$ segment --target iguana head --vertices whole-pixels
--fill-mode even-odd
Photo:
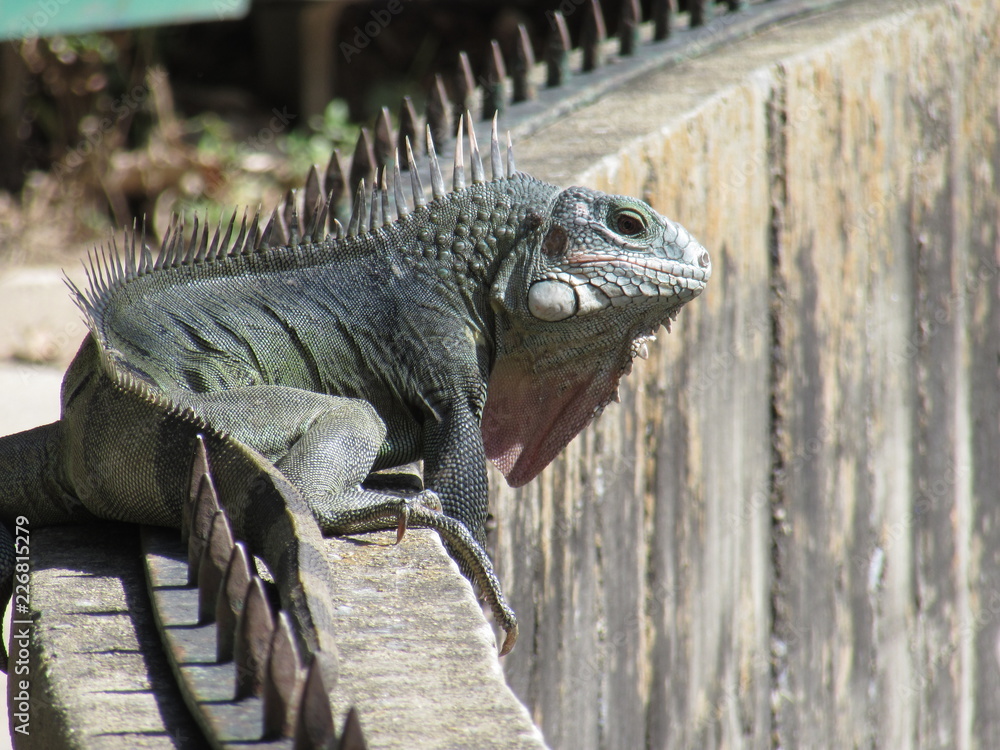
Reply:
[[[557,193],[544,215],[528,213],[525,220],[526,241],[518,254],[524,261],[502,288],[494,287],[494,308],[498,313],[497,350],[482,421],[482,431],[487,454],[514,487],[534,478],[617,394],[619,379],[630,371],[633,357],[646,357],[646,342],[657,328],[675,317],[679,308],[702,292],[712,272],[708,252],[681,226],[663,217],[641,200],[573,187]]]

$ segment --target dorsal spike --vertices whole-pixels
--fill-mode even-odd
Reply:
[[[393,172],[393,195],[396,206],[397,217],[401,218],[409,215],[409,209],[402,188],[402,183],[400,167],[399,152],[398,148],[394,151]]]
[[[306,227],[307,235],[306,242],[318,242],[324,239],[324,232],[329,204],[329,199],[325,199],[320,195],[316,195],[316,203],[310,210],[309,220]]]
[[[481,184],[485,182],[485,177],[483,164],[480,153],[473,123],[471,112],[467,112],[466,116],[468,127],[468,134],[470,145],[470,161],[473,184]]]
[[[332,218],[333,223],[332,230],[337,240],[342,240],[345,236],[345,232],[343,224],[338,220],[340,219]]]
[[[274,246],[271,241],[274,239],[274,228],[276,224],[279,211],[277,206],[272,212],[264,228],[261,232],[261,236],[258,245],[259,249],[267,249]]]
[[[388,166],[383,166],[381,180],[379,184],[379,195],[381,203],[382,221],[382,226],[387,226],[393,223],[394,218],[392,217],[387,181]]]
[[[242,250],[244,255],[254,252],[259,248],[260,244],[259,224],[261,208],[258,205],[251,222],[248,232],[247,240]]]
[[[247,211],[245,207],[244,209],[239,232],[235,240],[228,246],[227,253],[230,255],[236,255],[240,253],[247,236]]]
[[[463,154],[463,122],[460,118],[457,131],[454,159],[453,182],[453,189],[457,191],[465,187],[464,159]],[[470,124],[470,133],[472,129]]]
[[[221,223],[215,225],[215,229],[207,251],[207,257],[214,259],[218,257],[221,237]],[[171,235],[171,244],[175,238]],[[170,261],[174,261],[172,257]]]
[[[347,237],[356,237],[359,233],[361,222],[361,217],[364,210],[365,196],[365,182],[363,178],[359,183],[357,188],[352,206],[351,214],[347,228]]]
[[[147,244],[143,244],[141,251],[142,255],[141,264],[142,273],[147,273],[155,269],[155,262],[152,256],[151,250]],[[203,231],[203,236],[206,234]]]
[[[437,156],[434,148],[433,139],[429,126],[426,131],[427,149],[428,156],[430,163],[430,173],[432,193],[434,198],[439,198],[445,196],[445,190],[443,178]]]
[[[494,113],[491,129],[490,158],[492,180],[497,181],[503,178],[503,168],[498,135],[498,114]]]
[[[286,196],[285,209],[285,217],[288,230],[288,246],[297,246],[301,243],[302,232],[298,210],[298,195],[296,190],[289,190]]]
[[[410,174],[411,184],[411,190],[415,209],[426,205],[426,200],[424,194],[424,190],[419,177],[419,172],[416,166],[410,140],[406,138],[405,147],[408,170]]]
[[[200,228],[198,215],[195,213],[193,219],[193,227],[188,241],[189,253],[195,263],[200,263],[205,260],[205,256],[201,253],[199,230]]]
[[[507,158],[506,169],[506,178],[513,178],[516,172],[513,147],[509,130],[507,133],[507,147],[506,154]]]
[[[202,225],[199,240],[199,246],[197,252],[198,257],[205,259],[209,258],[208,253],[209,231],[209,222],[205,221]]]
[[[229,252],[231,245],[231,241],[235,225],[236,209],[234,209],[232,213],[230,221],[227,228],[226,233],[218,248],[216,258],[225,257]]]
[[[136,241],[135,237],[137,233],[136,228],[135,219],[134,219],[132,235],[132,239],[130,246],[125,254],[124,265],[124,270],[126,278],[130,279],[133,278],[135,271],[134,262]],[[145,222],[143,225],[145,229]]]
[[[376,171],[372,186],[370,192],[370,206],[368,224],[368,231],[373,231],[381,225],[381,213],[380,215],[381,202],[378,193],[379,192],[378,183],[382,169],[385,169],[380,167]]]

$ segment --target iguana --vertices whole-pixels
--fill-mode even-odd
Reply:
[[[87,289],[70,286],[91,330],[63,379],[61,420],[0,440],[0,518],[10,527],[23,515],[33,527],[97,518],[176,527],[196,436],[206,434],[213,463],[223,466],[229,481],[258,487],[257,495],[294,497],[298,491],[325,535],[407,525],[438,529],[464,571],[478,583],[507,635],[501,653],[511,648],[518,630],[484,548],[488,504],[487,457],[514,487],[535,477],[613,398],[634,357],[646,355],[646,341],[704,288],[712,272],[708,252],[684,229],[639,200],[578,187],[559,189],[515,170],[509,135],[504,165],[494,122],[490,154],[492,178],[487,181],[472,127],[469,131],[471,185],[467,185],[460,126],[452,190],[446,190],[428,128],[432,200],[426,200],[408,140],[406,150],[414,206],[404,198],[398,156],[390,189],[383,169],[378,187],[360,187],[346,231],[320,204],[287,221],[279,213],[260,231],[257,218],[225,233],[171,230],[156,255],[133,234],[123,251],[112,248],[92,257]],[[259,510],[253,493],[230,509],[238,536],[249,540],[275,570],[286,607],[326,572],[321,550],[296,544],[294,523],[275,523],[281,509]],[[423,459],[425,490],[408,498],[363,486],[369,473]],[[11,538],[5,531],[0,576],[9,581],[12,567]],[[299,624],[315,628],[325,613],[304,612]]]

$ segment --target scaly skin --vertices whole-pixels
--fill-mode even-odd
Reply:
[[[559,189],[509,169],[507,174],[444,194],[437,179],[434,201],[402,216],[381,226],[357,213],[347,237],[270,245],[268,229],[259,237],[255,227],[207,248],[207,237],[171,235],[156,260],[135,245],[97,260],[90,290],[74,292],[92,330],[64,380],[62,420],[49,426],[0,440],[0,517],[9,525],[22,513],[35,525],[101,518],[176,526],[195,433],[201,431],[224,460],[292,484],[324,534],[342,534],[404,524],[437,528],[466,573],[479,584],[508,635],[502,653],[512,647],[517,627],[483,547],[488,504],[486,457],[492,458],[514,486],[530,481],[617,393],[618,382],[653,332],[703,289],[712,271],[706,251],[683,230],[640,201],[579,188]],[[362,487],[369,473],[423,458],[426,491],[408,499]],[[292,532],[268,530],[253,501],[231,500],[237,534],[265,548],[279,549]],[[384,188],[372,192],[371,201],[389,202]],[[325,575],[314,559],[307,576]],[[278,582],[290,600],[295,585]],[[323,621],[315,612],[300,619]]]

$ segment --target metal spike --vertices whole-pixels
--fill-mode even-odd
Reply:
[[[283,611],[278,614],[277,623],[271,641],[269,654],[263,682],[263,738],[268,739],[291,736],[296,725],[297,716],[305,675],[293,634],[289,615]]]
[[[217,661],[221,663],[232,660],[236,629],[239,617],[239,613],[243,610],[251,577],[249,555],[243,542],[236,542],[232,550],[220,588],[215,615],[217,634]]]
[[[375,123],[374,152],[376,160],[376,166],[384,166],[388,163],[391,156],[395,141],[393,134],[389,109],[383,106],[380,111]]]
[[[515,46],[515,56],[512,68],[512,79],[513,83],[512,102],[518,102],[535,99],[536,94],[535,87],[531,77],[535,64],[534,53],[530,38],[524,24],[518,24],[518,28]]]
[[[395,218],[392,216],[387,181],[387,167],[383,165],[381,180],[379,186],[379,191],[381,204],[382,220],[382,226],[389,226]]]
[[[501,112],[505,108],[507,95],[506,88],[506,68],[500,45],[496,40],[491,40],[491,46],[487,61],[487,69],[483,89],[482,120],[488,120],[497,112]]]
[[[581,32],[581,47],[583,51],[583,63],[582,68],[583,72],[590,72],[602,66],[604,62],[602,45],[606,38],[606,29],[599,0],[590,0],[586,7],[586,11]]]
[[[564,16],[560,11],[554,11],[549,16],[551,29],[546,48],[545,60],[547,71],[547,87],[552,88],[565,84],[569,76],[569,54],[571,47],[569,32]]]
[[[515,175],[516,171],[513,148],[510,134],[508,130],[507,135],[507,145],[506,154],[507,158],[506,169],[506,177],[510,178]]]
[[[378,168],[376,172],[370,192],[370,207],[368,222],[368,231],[372,232],[381,225],[381,202],[378,194],[379,190],[378,185],[378,181],[383,168]]]
[[[688,4],[689,15],[689,23],[691,28],[699,27],[705,24],[706,14],[706,0],[692,0]]]
[[[370,183],[374,173],[376,162],[370,134],[367,128],[362,128],[354,151],[349,178],[348,189],[354,191],[362,179]]]
[[[411,184],[411,190],[415,209],[426,205],[423,187],[421,183],[418,170],[416,166],[410,140],[406,138],[405,147],[408,170],[410,174]]]
[[[364,738],[357,710],[352,706],[349,710],[346,716],[340,741],[337,750],[367,750],[367,745]]]
[[[190,477],[189,489],[187,500],[182,506],[181,529],[181,538],[183,545],[188,543],[194,511],[202,491],[202,482],[207,480],[211,485],[211,479],[206,446],[203,434],[197,434],[193,462]]]
[[[667,39],[671,33],[671,25],[673,9],[676,0],[653,0],[651,13],[654,27],[653,38],[654,41],[662,41]]]
[[[221,510],[215,513],[206,543],[202,550],[198,577],[199,599],[199,624],[205,624],[214,621],[220,590],[220,586],[231,556],[234,543],[232,532],[225,514]]]
[[[347,228],[347,237],[353,237],[359,234],[361,220],[361,216],[364,210],[365,186],[365,182],[363,178],[358,185],[356,190],[351,213]]]
[[[452,108],[448,99],[442,76],[439,74],[434,76],[434,82],[431,89],[426,109],[426,124],[432,131],[435,138],[444,143],[450,135],[452,119]],[[412,141],[417,142],[416,136],[413,136]]]
[[[470,145],[470,162],[473,184],[481,184],[485,182],[485,177],[483,164],[475,133],[474,127],[471,114],[467,112],[468,134]]]
[[[494,113],[491,129],[490,156],[492,181],[499,181],[503,176],[503,169],[498,136],[498,116]]]
[[[397,216],[399,218],[406,217],[409,213],[409,208],[403,191],[398,148],[394,152],[393,166],[393,177],[392,184]]]
[[[305,211],[309,212],[312,208],[318,204],[321,196],[325,200],[325,196],[322,191],[317,167],[314,164],[309,170],[305,186],[304,195],[304,202],[303,206]],[[307,212],[306,225],[310,223],[309,219],[312,218]]]
[[[241,700],[252,695],[260,695],[262,691],[263,675],[274,627],[274,619],[260,577],[253,576],[247,591],[245,603],[238,620],[234,645],[234,657],[236,677],[235,700]]]
[[[476,83],[467,53],[463,51],[459,53],[458,70],[456,76],[456,84],[455,89],[456,97],[454,113],[454,121],[449,131],[445,136],[445,139],[457,130],[458,124],[466,111],[470,111],[475,108]]]
[[[403,96],[399,118],[399,129],[396,138],[396,145],[394,149],[394,154],[398,154],[399,150],[404,149],[404,145],[406,138],[415,139],[418,132],[418,118],[410,96]]]
[[[215,513],[221,510],[213,483],[207,475],[202,479],[199,489],[198,496],[191,517],[191,526],[188,541],[188,584],[193,585],[197,584],[203,548],[207,544],[208,538]]]
[[[326,674],[322,653],[314,653],[308,669],[301,699],[293,746],[293,750],[310,750],[314,748],[328,748],[336,746],[336,733],[329,694],[334,678],[334,674]]]
[[[427,151],[430,164],[430,173],[432,192],[433,198],[439,198],[445,196],[445,190],[443,178],[437,156],[434,147],[433,138],[429,126],[426,131]]]
[[[453,189],[457,191],[465,187],[465,181],[463,151],[463,122],[460,118],[457,132],[454,158],[453,181]],[[470,131],[472,129],[470,124]]]
[[[618,30],[619,46],[619,52],[621,56],[629,56],[634,55],[638,40],[638,27],[641,20],[641,12],[638,0],[623,0]]]

